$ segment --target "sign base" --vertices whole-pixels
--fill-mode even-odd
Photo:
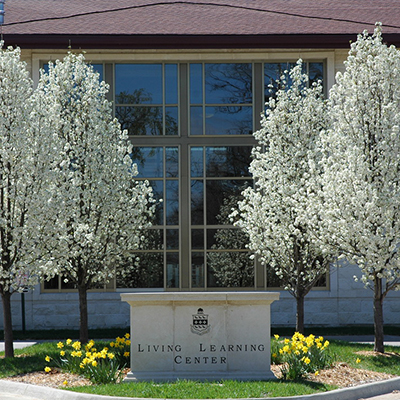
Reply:
[[[270,369],[270,304],[279,298],[279,293],[263,292],[144,292],[120,294],[122,299],[131,305],[131,371],[124,381],[173,381],[179,379],[185,379],[205,381],[228,380],[269,380],[275,378]]]

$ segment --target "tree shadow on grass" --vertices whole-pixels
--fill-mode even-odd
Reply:
[[[18,375],[31,372],[43,370],[45,365],[44,356],[36,355],[27,356],[8,358],[0,358],[0,378],[5,378],[3,377]]]
[[[330,386],[320,382],[317,382],[304,379],[290,380],[279,379],[278,381],[281,383],[286,384],[290,382],[293,383],[302,384],[300,385],[306,386],[313,390],[321,392],[326,391],[333,390]]]

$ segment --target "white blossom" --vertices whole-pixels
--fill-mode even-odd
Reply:
[[[267,110],[261,121],[262,128],[253,134],[259,145],[253,149],[253,159],[250,169],[254,179],[254,188],[248,188],[243,192],[244,200],[239,203],[239,210],[231,216],[239,215],[240,219],[236,224],[246,232],[250,240],[249,248],[258,255],[262,263],[273,269],[286,289],[300,302],[304,302],[304,297],[323,274],[329,270],[329,256],[323,254],[316,242],[317,234],[309,221],[317,218],[311,214],[310,202],[319,196],[320,187],[316,184],[315,176],[319,174],[319,162],[320,154],[317,150],[320,131],[326,128],[327,120],[327,110],[320,82],[307,87],[308,79],[302,72],[302,64],[300,60],[290,72],[290,81],[283,76],[279,83],[280,88],[276,98],[269,101]],[[297,322],[303,324],[303,317]]]
[[[51,270],[50,255],[46,244],[53,231],[54,211],[48,184],[51,178],[49,167],[50,140],[42,112],[38,112],[32,97],[33,84],[25,65],[20,59],[20,49],[3,49],[1,42],[0,47],[0,291],[3,302],[4,325],[6,348],[6,356],[13,356],[10,297],[13,293],[35,285],[43,269]]]
[[[358,40],[352,44],[345,66],[345,72],[337,74],[337,81],[330,93],[333,126],[322,139],[325,153],[324,166],[325,170],[324,177],[325,209],[324,222],[326,233],[325,237],[330,244],[337,247],[349,260],[358,264],[362,271],[361,281],[374,289],[375,311],[375,325],[381,332],[376,332],[375,350],[383,350],[383,331],[382,302],[387,293],[398,286],[400,282],[400,259],[398,250],[400,241],[400,140],[399,132],[400,120],[400,54],[394,46],[388,47],[382,40],[381,27],[379,23],[371,37],[365,32],[358,36]],[[380,343],[378,349],[377,339]]]
[[[132,146],[125,131],[121,131],[120,125],[112,116],[111,104],[106,100],[107,86],[104,82],[99,82],[99,76],[92,67],[86,64],[84,56],[70,53],[62,60],[49,65],[48,73],[42,72],[37,90],[37,94],[46,105],[53,130],[54,144],[57,151],[57,162],[54,186],[56,196],[53,201],[58,205],[57,227],[59,231],[55,237],[58,244],[53,256],[58,263],[58,273],[74,284],[78,288],[81,303],[87,290],[97,283],[104,284],[113,277],[116,269],[125,265],[130,255],[139,247],[143,229],[148,226],[152,210],[152,192],[148,182],[134,180],[138,168],[132,162],[130,156]],[[85,316],[81,316],[81,328]]]

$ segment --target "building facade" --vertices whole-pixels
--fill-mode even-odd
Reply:
[[[158,203],[152,227],[148,232],[146,247],[138,252],[139,267],[132,267],[128,277],[120,277],[89,293],[89,323],[91,328],[129,326],[129,308],[120,301],[120,292],[145,290],[166,291],[281,290],[266,267],[250,260],[243,233],[233,226],[228,213],[240,198],[241,190],[253,183],[249,170],[251,149],[255,143],[252,133],[259,128],[265,103],[277,88],[275,80],[301,58],[311,81],[322,80],[327,96],[338,71],[342,71],[351,40],[364,29],[373,30],[376,21],[383,21],[384,39],[396,45],[400,44],[399,4],[392,0],[379,7],[372,1],[338,1],[334,6],[327,0],[316,5],[306,0],[297,1],[288,8],[288,2],[283,0],[246,2],[233,0],[191,1],[140,1],[115,0],[111,5],[105,1],[70,1],[67,8],[62,0],[14,0],[5,3],[5,15],[1,33],[6,45],[19,46],[36,83],[40,70],[50,61],[63,58],[67,51],[85,51],[86,58],[110,86],[109,98],[113,103],[113,111],[124,129],[128,130],[133,146],[132,159],[138,164],[139,178],[149,180]],[[372,293],[351,278],[360,273],[357,267],[344,265],[339,269],[332,267],[331,273],[306,298],[305,324],[326,325],[373,324]],[[26,329],[79,328],[78,294],[59,276],[24,294]],[[295,300],[282,290],[281,300],[272,304],[272,325],[295,325]],[[385,301],[385,324],[397,324],[400,311],[400,296],[392,292]],[[22,328],[21,296],[17,293],[13,299],[14,327]]]

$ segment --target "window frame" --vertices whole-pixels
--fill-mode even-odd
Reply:
[[[177,64],[178,74],[178,120],[179,128],[178,135],[170,136],[166,135],[154,136],[129,136],[134,142],[134,146],[169,147],[178,146],[180,151],[179,168],[179,188],[180,194],[179,215],[179,238],[180,242],[179,255],[179,288],[166,288],[166,271],[164,266],[164,288],[146,288],[124,289],[117,288],[114,279],[114,289],[105,289],[109,291],[169,291],[184,290],[197,291],[244,290],[282,290],[267,286],[265,268],[259,262],[255,262],[255,286],[250,288],[193,288],[190,283],[191,267],[190,255],[192,251],[190,235],[191,228],[188,222],[188,228],[183,229],[182,215],[190,215],[190,174],[189,155],[191,146],[210,146],[243,145],[256,144],[252,135],[189,135],[190,123],[190,101],[189,64],[226,63],[250,63],[252,67],[253,78],[252,85],[253,131],[260,129],[260,116],[264,109],[264,63],[273,62],[296,62],[299,57],[308,62],[324,62],[324,90],[327,94],[334,81],[334,73],[335,51],[318,51],[304,52],[252,50],[248,51],[239,50],[225,53],[219,51],[179,52],[149,52],[131,51],[123,53],[96,53],[96,51],[88,51],[85,56],[89,63],[104,65],[104,79],[110,86],[110,91],[106,97],[111,101],[115,101],[115,65],[120,63],[137,64],[161,63],[162,65],[171,64]],[[38,53],[32,55],[32,71],[34,82],[38,81],[40,64],[45,60],[50,60],[63,57],[66,53],[59,51],[54,53]],[[76,289],[43,289],[42,283],[42,292],[57,292],[76,291]],[[182,175],[189,175],[189,179],[183,184]],[[321,290],[329,290],[329,283]],[[163,93],[166,86],[164,80]],[[163,67],[163,80],[165,74]],[[205,255],[208,249],[204,249]]]

